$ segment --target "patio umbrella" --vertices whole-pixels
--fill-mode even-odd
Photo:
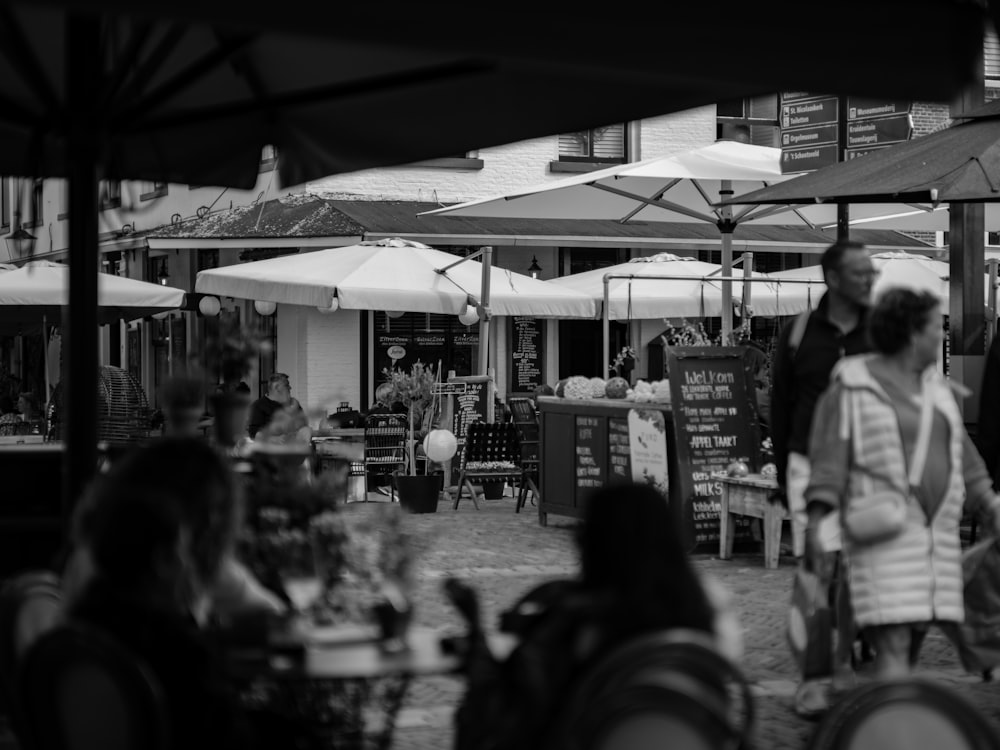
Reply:
[[[486,375],[488,366],[489,318],[493,315],[521,315],[546,318],[593,318],[596,314],[596,303],[587,295],[505,269],[490,269],[490,261],[467,260],[420,243],[396,238],[286,256],[198,272],[196,283],[197,292],[290,304],[314,306],[323,309],[391,310],[462,315],[471,304],[480,312],[480,371]]]
[[[647,319],[665,317],[719,317],[722,310],[722,298],[720,282],[711,278],[720,274],[721,266],[667,253],[660,253],[653,256],[636,258],[624,263],[553,279],[548,283],[585,294],[596,302],[601,310],[605,301],[604,276],[611,274],[617,278],[609,279],[607,290],[607,307],[602,310],[602,316],[610,320]]]
[[[719,228],[721,249],[722,333],[726,337],[732,329],[732,285],[732,235],[738,225],[748,222],[814,227],[836,221],[836,206],[746,207],[735,211],[729,206],[718,208],[714,205],[723,196],[744,194],[763,185],[792,180],[799,173],[781,174],[781,149],[751,145],[733,141],[719,141],[712,144],[677,154],[618,165],[539,185],[532,188],[446,207],[425,213],[460,216],[570,219],[608,219],[623,222],[698,222],[714,224]],[[894,208],[878,205],[866,207],[866,215],[881,216]]]
[[[61,314],[69,299],[69,267],[64,264],[45,261],[32,261],[19,268],[0,271],[0,325],[5,329],[23,329],[28,326],[41,325],[43,318],[53,322],[61,320]],[[123,320],[128,321],[179,308],[184,305],[185,293],[182,289],[101,273],[98,277],[98,320],[101,325]]]
[[[755,315],[770,316],[782,316],[793,315],[815,306],[826,290],[822,267],[818,264],[766,274],[769,282],[756,285],[753,294],[753,311]],[[902,252],[885,252],[871,255],[872,262],[879,275],[875,282],[873,293],[876,297],[890,287],[900,287],[923,291],[929,291],[941,298],[947,313],[949,263],[915,254]]]
[[[70,307],[65,326],[68,349],[66,504],[70,504],[96,467],[97,237],[98,179],[113,178],[248,187],[255,181],[262,146],[275,145],[283,185],[346,171],[407,162],[558,132],[569,132],[777,89],[803,89],[945,101],[976,76],[985,10],[977,4],[935,0],[920,3],[844,1],[821,25],[804,16],[791,0],[774,0],[765,8],[736,3],[691,8],[673,24],[670,45],[657,24],[635,24],[627,34],[605,36],[599,46],[592,42],[592,20],[555,4],[532,7],[531,23],[520,12],[498,13],[492,8],[435,11],[422,5],[327,5],[225,0],[126,3],[119,0],[0,0],[0,144],[0,174],[67,178],[71,248]],[[852,55],[833,58],[827,53],[846,37],[852,39]],[[936,55],[924,55],[927,27],[940,33]],[[704,55],[705,37],[726,55]],[[892,24],[895,44],[885,46],[882,30]],[[781,59],[758,54],[761,48],[782,49]]]

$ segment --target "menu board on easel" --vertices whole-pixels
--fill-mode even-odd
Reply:
[[[465,376],[463,377],[448,377],[448,383],[454,383],[465,384],[464,392],[460,392],[451,396],[451,428],[456,437],[462,442],[465,438],[469,425],[475,422],[493,422],[494,383],[492,378],[488,376]]]
[[[712,479],[712,473],[724,471],[732,461],[744,461],[750,466],[759,466],[760,438],[755,387],[744,363],[746,347],[672,347],[667,355],[676,450],[683,507],[684,530],[689,546],[718,545],[722,483]]]
[[[523,316],[511,316],[509,334],[509,392],[531,392],[537,387],[543,384],[542,367],[544,360],[544,321],[536,318]]]

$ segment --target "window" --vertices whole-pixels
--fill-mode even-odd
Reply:
[[[993,28],[987,26],[984,39],[984,71],[985,85],[988,87],[1000,87],[1000,39]]]
[[[144,201],[167,195],[168,190],[166,182],[157,182],[143,181],[140,185],[140,200]]]
[[[602,163],[612,164],[625,162],[627,149],[626,136],[627,128],[623,122],[609,126],[560,135],[558,145],[559,161]]]
[[[0,227],[7,229],[10,228],[11,212],[11,180],[6,177],[0,177]]]
[[[99,199],[100,201],[100,208],[103,210],[121,207],[121,182],[116,180],[106,180],[101,183]]]
[[[778,108],[778,94],[773,94],[723,102],[717,104],[717,138],[730,139],[761,146],[780,147]]]
[[[36,178],[31,181],[30,210],[29,220],[25,224],[32,226],[41,226],[44,220],[43,211],[43,188],[44,180],[40,178]]]
[[[259,172],[273,171],[277,165],[277,152],[274,146],[270,145],[267,145],[263,147],[259,168]]]

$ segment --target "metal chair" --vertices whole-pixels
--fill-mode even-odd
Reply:
[[[883,750],[918,750],[944,748],[951,750],[992,750],[1000,746],[1000,738],[993,726],[973,704],[944,685],[917,678],[909,678],[865,684],[850,692],[823,715],[808,745],[809,750],[850,750],[877,747]]]
[[[406,416],[397,414],[374,414],[368,416],[365,421],[363,470],[367,480],[374,476],[387,476],[405,469],[408,426]],[[390,499],[395,501],[394,486],[390,483]]]
[[[484,482],[501,482],[516,481],[521,477],[520,456],[517,428],[514,423],[492,423],[474,422],[468,426],[462,457],[454,504],[454,509],[458,508],[463,489],[467,488],[477,510],[479,508],[473,481]]]
[[[67,622],[43,635],[27,653],[18,679],[19,695],[29,741],[27,745],[34,750],[165,750],[169,745],[169,723],[162,688],[143,661],[100,630],[79,623]]]
[[[739,668],[719,653],[708,633],[672,628],[634,637],[608,654],[587,670],[572,690],[563,710],[552,727],[548,747],[584,750],[627,750],[631,748],[663,747],[720,750],[742,747],[748,741],[754,721],[754,700],[747,680]]]
[[[537,503],[541,496],[538,486],[540,458],[540,428],[536,408],[529,398],[510,398],[508,403],[519,437],[521,477],[518,479],[519,491],[515,510],[516,514],[526,504],[529,490],[532,494],[532,504]]]

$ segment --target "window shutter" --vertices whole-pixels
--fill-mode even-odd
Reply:
[[[1000,40],[995,30],[991,28],[987,28],[984,40],[984,78],[992,85],[996,85],[1000,86]]]
[[[596,130],[593,148],[593,156],[600,158],[620,159],[625,157],[625,125],[620,123]]]
[[[560,134],[558,143],[559,155],[564,156],[568,156],[583,157],[588,155],[588,147],[589,135],[588,131],[583,131],[566,134]]]

